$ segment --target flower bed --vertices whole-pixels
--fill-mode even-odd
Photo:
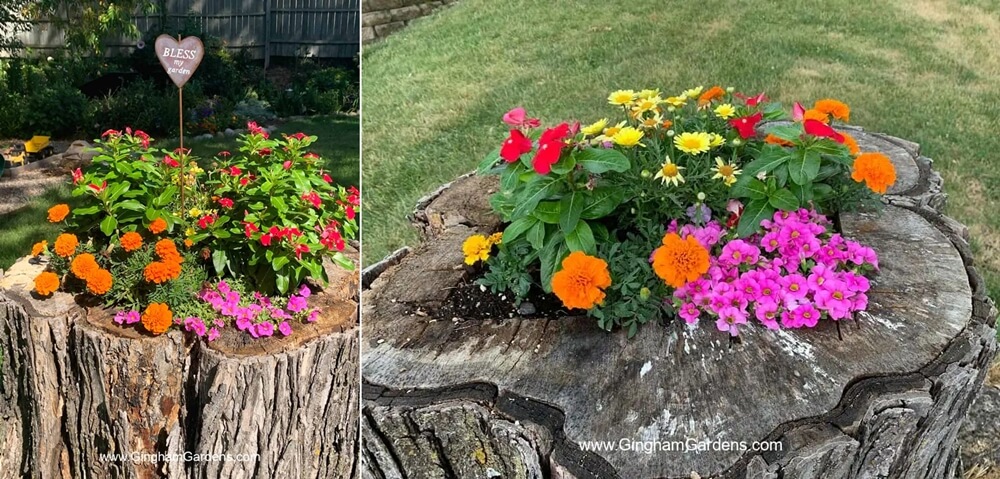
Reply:
[[[500,175],[500,191],[489,199],[493,210],[506,224],[501,234],[470,236],[463,245],[466,265],[486,264],[478,283],[496,293],[509,293],[518,303],[528,297],[533,287],[557,296],[568,310],[585,310],[604,329],[624,328],[631,337],[644,322],[678,316],[693,325],[706,318],[734,337],[753,319],[770,329],[814,327],[822,320],[843,320],[866,308],[869,283],[865,275],[878,269],[877,252],[838,234],[830,218],[842,211],[878,209],[879,199],[895,181],[895,169],[885,154],[861,151],[851,134],[834,128],[850,121],[850,107],[835,99],[819,99],[809,110],[796,102],[789,114],[762,94],[749,96],[716,86],[692,88],[675,96],[664,96],[657,90],[611,92],[607,101],[621,112],[622,121],[602,119],[588,125],[564,123],[544,129],[520,107],[508,112],[502,120],[511,127],[506,141],[480,164],[478,173]]]
[[[223,150],[207,161],[201,161],[188,150],[163,151],[152,148],[152,139],[141,130],[107,130],[96,143],[99,151],[90,168],[73,171],[74,195],[82,198],[80,205],[71,211],[67,205],[55,205],[48,211],[48,221],[65,224],[65,231],[50,244],[45,240],[32,247],[31,256],[48,258],[48,268],[35,279],[35,294],[45,298],[58,290],[81,294],[94,303],[118,310],[113,322],[125,327],[138,327],[155,336],[177,327],[212,342],[219,337],[224,328],[233,327],[256,338],[294,333],[292,324],[314,322],[319,312],[308,304],[313,291],[328,281],[324,260],[351,270],[354,264],[344,253],[348,241],[357,235],[358,190],[337,185],[323,169],[323,160],[308,148],[317,138],[301,133],[275,138],[251,122],[236,154]]]

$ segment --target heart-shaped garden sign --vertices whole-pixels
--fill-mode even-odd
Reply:
[[[165,34],[159,36],[155,42],[155,51],[161,64],[172,81],[180,88],[188,81],[201,62],[204,55],[204,47],[202,41],[196,37],[186,37],[179,41],[175,38]]]

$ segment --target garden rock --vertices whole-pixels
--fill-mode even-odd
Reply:
[[[114,324],[108,311],[94,305],[81,305],[70,295],[59,292],[42,301],[32,295],[32,280],[45,266],[26,259],[15,264],[0,282],[0,348],[3,352],[0,374],[0,479],[65,477],[206,478],[257,477],[321,478],[350,476],[357,470],[358,424],[358,318],[357,289],[341,284],[313,295],[314,304],[323,312],[315,323],[295,325],[292,336],[253,340],[229,327],[213,344],[189,338],[177,329],[156,337]],[[137,462],[100,460],[103,453],[163,455],[183,459],[185,452],[196,455],[247,454],[251,461],[173,461]]]
[[[413,217],[425,241],[408,254],[393,261],[376,277],[366,277],[362,355],[364,394],[362,467],[362,477],[488,477],[491,469],[507,477],[642,478],[654,477],[953,478],[960,466],[957,438],[967,412],[980,389],[996,351],[995,308],[974,265],[964,227],[942,214],[941,179],[912,142],[857,130],[852,133],[864,151],[883,151],[891,158],[901,180],[889,190],[883,212],[840,216],[843,233],[878,251],[881,270],[873,279],[868,310],[853,321],[827,322],[814,329],[770,331],[762,327],[746,328],[735,345],[709,323],[692,330],[678,320],[663,327],[648,323],[630,340],[622,332],[604,333],[589,317],[520,318],[501,321],[435,317],[455,286],[468,280],[461,245],[469,235],[495,233],[502,224],[491,212],[487,195],[497,189],[496,177],[463,177],[421,201]],[[763,452],[740,448],[756,441],[776,441],[782,445]],[[604,450],[582,450],[584,441],[607,441]],[[706,444],[706,451],[682,450],[692,443]],[[662,448],[651,452],[621,447],[627,445]]]
[[[237,134],[236,133],[232,128],[226,128],[224,132],[224,135],[227,137],[233,137]]]

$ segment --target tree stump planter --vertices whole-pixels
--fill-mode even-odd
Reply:
[[[41,301],[31,295],[33,277],[44,268],[25,259],[14,266],[0,281],[0,346],[3,356],[0,368],[0,478],[239,478],[276,477],[303,478],[356,478],[358,443],[358,273],[329,268],[332,283],[310,301],[322,314],[314,324],[294,324],[295,332],[290,337],[255,340],[230,327],[213,344],[190,340],[177,330],[155,337],[115,325],[106,310],[78,306],[73,297],[63,292]],[[104,454],[123,454],[127,460],[108,460]]]
[[[465,176],[421,201],[413,218],[426,240],[413,251],[376,266],[365,278],[362,360],[363,398],[362,477],[557,478],[612,478],[687,477],[769,478],[954,477],[959,461],[955,445],[959,428],[996,352],[995,312],[972,261],[964,227],[941,214],[944,201],[940,177],[912,142],[852,129],[863,151],[880,151],[890,156],[899,175],[882,213],[841,215],[843,233],[877,249],[882,270],[873,280],[868,311],[838,328],[829,322],[817,329],[772,331],[749,327],[734,346],[709,323],[692,330],[677,321],[664,327],[647,323],[631,341],[622,334],[601,332],[589,318],[510,319],[498,321],[432,318],[465,275],[460,244],[469,234],[495,232],[500,226],[486,199],[498,186],[495,179]],[[723,449],[722,442],[780,441],[782,447],[767,451]],[[672,441],[709,443],[702,451],[669,450]],[[590,440],[615,443],[613,450],[583,451],[579,445]],[[645,441],[664,450],[626,450],[619,441]]]

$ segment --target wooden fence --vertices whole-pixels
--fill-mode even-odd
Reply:
[[[246,51],[251,57],[268,61],[269,57],[286,56],[325,58],[351,58],[358,54],[360,46],[360,0],[160,0],[158,10],[148,15],[138,15],[134,20],[141,33],[160,30],[160,25],[165,25],[168,32],[177,31],[189,21],[199,27],[207,35],[222,39],[230,49]],[[32,30],[21,34],[19,38],[25,47],[39,51],[62,49],[64,44],[62,33],[49,22],[39,21]],[[135,40],[111,41],[107,46],[109,51],[129,51],[137,46]]]

